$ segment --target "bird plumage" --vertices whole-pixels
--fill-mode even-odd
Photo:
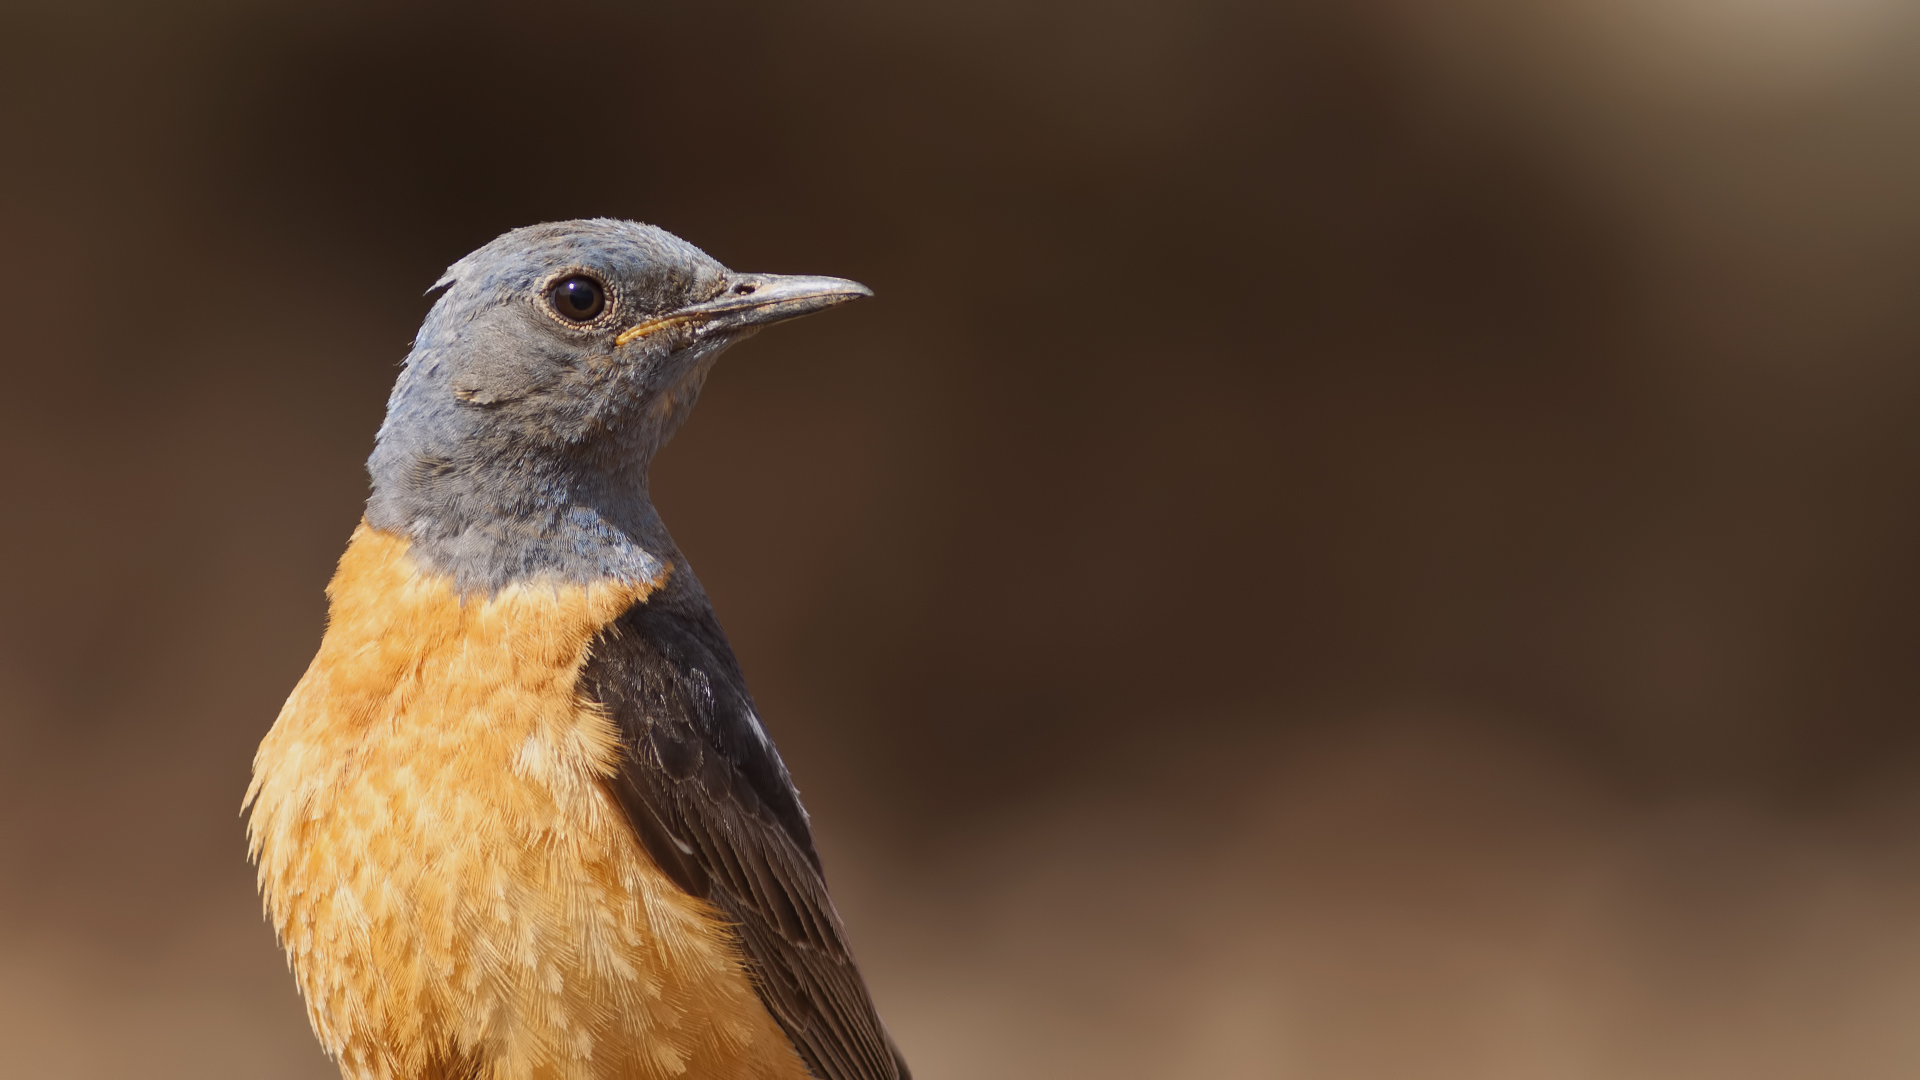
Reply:
[[[374,493],[329,589],[329,625],[320,649],[256,756],[248,829],[264,896],[323,1046],[352,1080],[547,1080],[707,1078],[902,1080],[907,1072],[872,1006],[826,889],[807,818],[704,593],[646,497],[646,462],[690,410],[713,357],[756,327],[865,293],[848,282],[735,274],[666,232],[630,223],[589,220],[511,232],[455,265],[396,386],[372,461]]]

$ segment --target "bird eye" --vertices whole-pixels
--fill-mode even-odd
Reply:
[[[550,298],[554,309],[564,318],[570,321],[584,323],[596,317],[605,308],[605,295],[603,287],[598,281],[583,275],[575,275],[562,280],[553,287]]]

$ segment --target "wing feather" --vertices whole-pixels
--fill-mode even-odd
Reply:
[[[613,789],[642,843],[680,887],[715,904],[735,925],[758,993],[812,1072],[822,1080],[910,1080],[908,1070],[875,1011],[825,884],[804,811],[779,756],[761,733],[736,662],[703,597],[667,594],[637,605],[601,633],[592,646],[581,687],[617,725],[628,754]]]

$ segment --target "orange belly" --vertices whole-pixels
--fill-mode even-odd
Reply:
[[[408,560],[405,540],[360,526],[331,582],[328,634],[256,756],[248,830],[266,904],[325,1050],[355,1079],[804,1078],[808,1072],[754,992],[736,938],[711,906],[676,887],[650,859],[604,784],[622,765],[614,726],[578,696],[576,681],[595,633],[659,585],[515,585],[486,600],[461,601],[445,577],[422,573]]]

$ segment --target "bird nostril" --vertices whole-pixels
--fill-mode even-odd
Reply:
[[[751,284],[744,283],[736,286],[732,291],[735,295],[747,295],[753,293],[756,287]]]

